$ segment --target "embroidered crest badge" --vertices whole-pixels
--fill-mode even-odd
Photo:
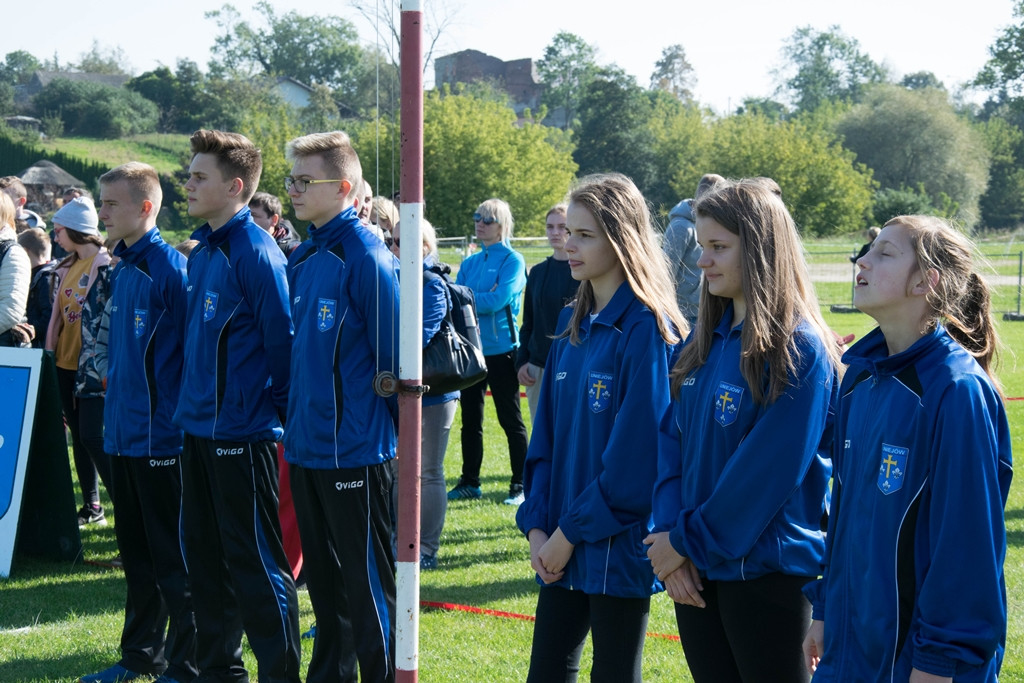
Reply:
[[[133,321],[134,323],[134,331],[136,339],[144,336],[147,330],[148,315],[148,311],[144,309],[135,309]]]
[[[335,322],[337,302],[334,300],[319,298],[316,313],[317,326],[319,331],[324,332],[328,331],[333,328]]]
[[[744,389],[740,387],[721,380],[714,394],[715,406],[715,420],[723,426],[729,426],[736,420],[744,391]]]
[[[880,491],[886,495],[899,491],[902,487],[905,479],[907,461],[909,454],[909,449],[905,447],[894,446],[882,443],[882,454],[877,484]]]
[[[609,407],[613,382],[613,375],[607,373],[591,371],[588,378],[588,401],[590,408],[594,413],[598,413],[602,412]]]
[[[203,307],[204,312],[203,319],[205,323],[215,318],[218,300],[218,293],[209,291],[206,291],[204,296]]]

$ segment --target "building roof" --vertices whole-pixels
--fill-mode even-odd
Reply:
[[[49,160],[40,160],[17,175],[26,186],[31,185],[81,186],[85,184]]]

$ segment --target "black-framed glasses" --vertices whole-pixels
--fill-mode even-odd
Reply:
[[[289,176],[284,177],[284,183],[286,191],[291,192],[293,186],[298,193],[304,193],[309,185],[324,183],[331,183],[342,182],[342,179],[325,179],[319,180],[300,178]]]
[[[473,218],[474,222],[481,222],[486,225],[490,225],[498,222],[498,219],[491,217],[484,217],[478,213],[474,213]]]

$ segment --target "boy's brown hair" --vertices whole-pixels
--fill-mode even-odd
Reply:
[[[199,129],[189,138],[192,154],[209,154],[215,157],[224,180],[239,178],[243,184],[243,192],[241,198],[246,205],[256,191],[262,172],[262,159],[261,152],[248,138],[241,134],[214,130]]]

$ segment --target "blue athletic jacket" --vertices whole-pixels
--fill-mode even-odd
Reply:
[[[650,528],[651,492],[656,476],[657,421],[669,403],[668,361],[673,349],[660,335],[654,314],[638,300],[625,282],[595,319],[585,318],[580,327],[581,345],[573,347],[567,337],[555,339],[549,354],[524,472],[526,500],[517,511],[517,525],[524,534],[537,527],[550,535],[558,527],[575,547],[562,579],[556,585],[588,593],[625,597],[646,597],[660,589],[642,543]],[[566,306],[558,322],[559,332],[566,328],[572,309]]]
[[[246,206],[215,232],[206,224],[191,235],[199,242],[188,259],[188,284],[184,365],[181,395],[173,420],[188,434],[202,438],[233,441],[280,440],[282,432],[281,418],[286,410],[292,334],[285,269],[286,260],[272,237],[253,222]]]
[[[518,330],[516,321],[520,310],[522,294],[526,284],[525,262],[523,256],[501,241],[490,246],[481,246],[480,250],[461,263],[455,282],[471,287],[475,296],[484,356],[506,353],[519,346]]]
[[[669,531],[671,545],[682,555],[691,559],[703,577],[726,581],[749,580],[771,573],[815,577],[820,574],[824,545],[822,518],[827,508],[830,461],[818,452],[833,398],[835,372],[820,338],[806,322],[798,325],[794,338],[799,359],[788,389],[770,405],[756,404],[740,370],[742,323],[731,330],[732,308],[728,307],[714,333],[715,338],[706,362],[686,379],[662,419],[659,441],[658,481],[654,493],[654,531]]]
[[[1008,619],[1003,569],[1006,541],[1003,512],[1012,476],[1010,436],[1003,402],[980,365],[940,326],[906,350],[891,357],[879,328],[854,345],[842,358],[848,365],[838,404],[834,448],[833,507],[829,522],[825,577],[805,588],[816,618],[825,620],[824,654],[814,681],[906,681],[912,668],[959,681],[996,681],[1002,657]]]
[[[397,261],[381,240],[363,228],[351,206],[322,227],[310,227],[310,239],[300,245],[290,257],[288,271],[295,336],[292,358],[292,388],[289,396],[285,454],[288,462],[312,469],[351,468],[377,464],[394,458],[396,443],[394,404],[374,393],[373,382],[378,371],[397,372],[399,283]]]
[[[107,390],[104,412],[104,449],[109,454],[136,457],[158,457],[179,454],[182,449],[183,432],[171,422],[178,401],[182,374],[182,350],[186,310],[186,258],[162,239],[158,229],[152,228],[129,248],[121,241],[112,252],[121,259],[115,269],[109,320]]]

